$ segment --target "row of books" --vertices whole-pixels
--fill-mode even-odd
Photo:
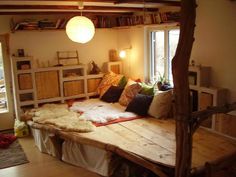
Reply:
[[[129,26],[145,24],[158,24],[172,22],[179,22],[180,18],[180,13],[178,12],[164,12],[162,13],[153,13],[135,16],[126,16],[118,17],[117,20],[117,26]]]
[[[145,24],[157,24],[169,22],[179,22],[180,18],[180,13],[178,12],[166,12],[162,13],[147,13],[143,15],[122,16],[118,17],[99,16],[95,16],[89,17],[93,22],[96,28],[109,28],[119,26],[129,26]],[[54,21],[46,19],[40,20],[32,20],[28,19],[15,23],[14,23],[12,19],[12,29],[13,31],[20,30],[26,30],[47,29],[64,29],[68,20],[70,19],[64,19],[66,18],[60,19],[60,18]]]
[[[55,21],[48,20],[46,19],[37,21],[35,20],[26,20],[28,19],[21,21],[16,23],[12,22],[12,29],[13,31],[20,30],[29,30],[46,29],[64,29],[67,22],[67,20],[65,19],[58,19]]]

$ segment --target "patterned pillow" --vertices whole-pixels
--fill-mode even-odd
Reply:
[[[97,89],[97,92],[100,96],[101,98],[105,92],[111,87],[109,86],[116,86],[118,85],[120,81],[123,76],[123,75],[116,74],[112,72],[109,73],[104,75],[103,79],[102,80]]]
[[[120,100],[119,98],[119,103],[124,106],[127,106],[134,97],[139,93],[142,88],[142,86],[138,83],[134,81],[130,80],[129,80],[124,90],[121,95]]]

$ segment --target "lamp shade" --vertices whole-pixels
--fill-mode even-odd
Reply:
[[[81,43],[85,43],[89,41],[93,38],[95,32],[95,28],[93,22],[89,19],[87,17],[81,16],[76,16],[72,18],[68,21],[68,22],[66,26],[66,33],[69,38],[70,39],[75,42]]]
[[[121,50],[119,54],[120,58],[123,59],[126,57],[126,51],[125,50]]]

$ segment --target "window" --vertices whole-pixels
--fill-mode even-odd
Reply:
[[[175,54],[179,38],[179,34],[180,30],[178,29],[168,29],[164,30],[154,30],[150,31],[151,37],[151,43],[150,47],[151,51],[150,60],[150,69],[151,67],[150,74],[150,79],[151,81],[155,81],[161,76],[165,76],[165,78],[169,81],[172,86],[173,84],[173,79],[172,75],[171,62]]]

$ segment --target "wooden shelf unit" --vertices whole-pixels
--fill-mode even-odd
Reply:
[[[189,66],[189,78],[190,90],[192,97],[192,107],[193,111],[198,111],[206,109],[209,106],[220,106],[224,105],[227,101],[227,97],[228,91],[227,89],[223,88],[212,87],[210,83],[210,75],[211,69],[210,67],[202,66]],[[205,120],[202,124],[202,126],[213,130],[216,130],[216,118],[215,114],[212,118]]]
[[[103,74],[97,74],[91,75],[87,74],[87,69],[86,65],[60,66],[44,68],[34,68],[33,63],[33,57],[12,57],[12,64],[14,80],[14,93],[16,116],[18,118],[20,118],[23,107],[38,107],[40,104],[52,102],[59,102],[63,103],[67,100],[71,99],[84,98],[88,98],[97,94],[96,89],[102,79]],[[24,63],[27,61],[29,69],[24,70],[19,67],[21,62]]]

